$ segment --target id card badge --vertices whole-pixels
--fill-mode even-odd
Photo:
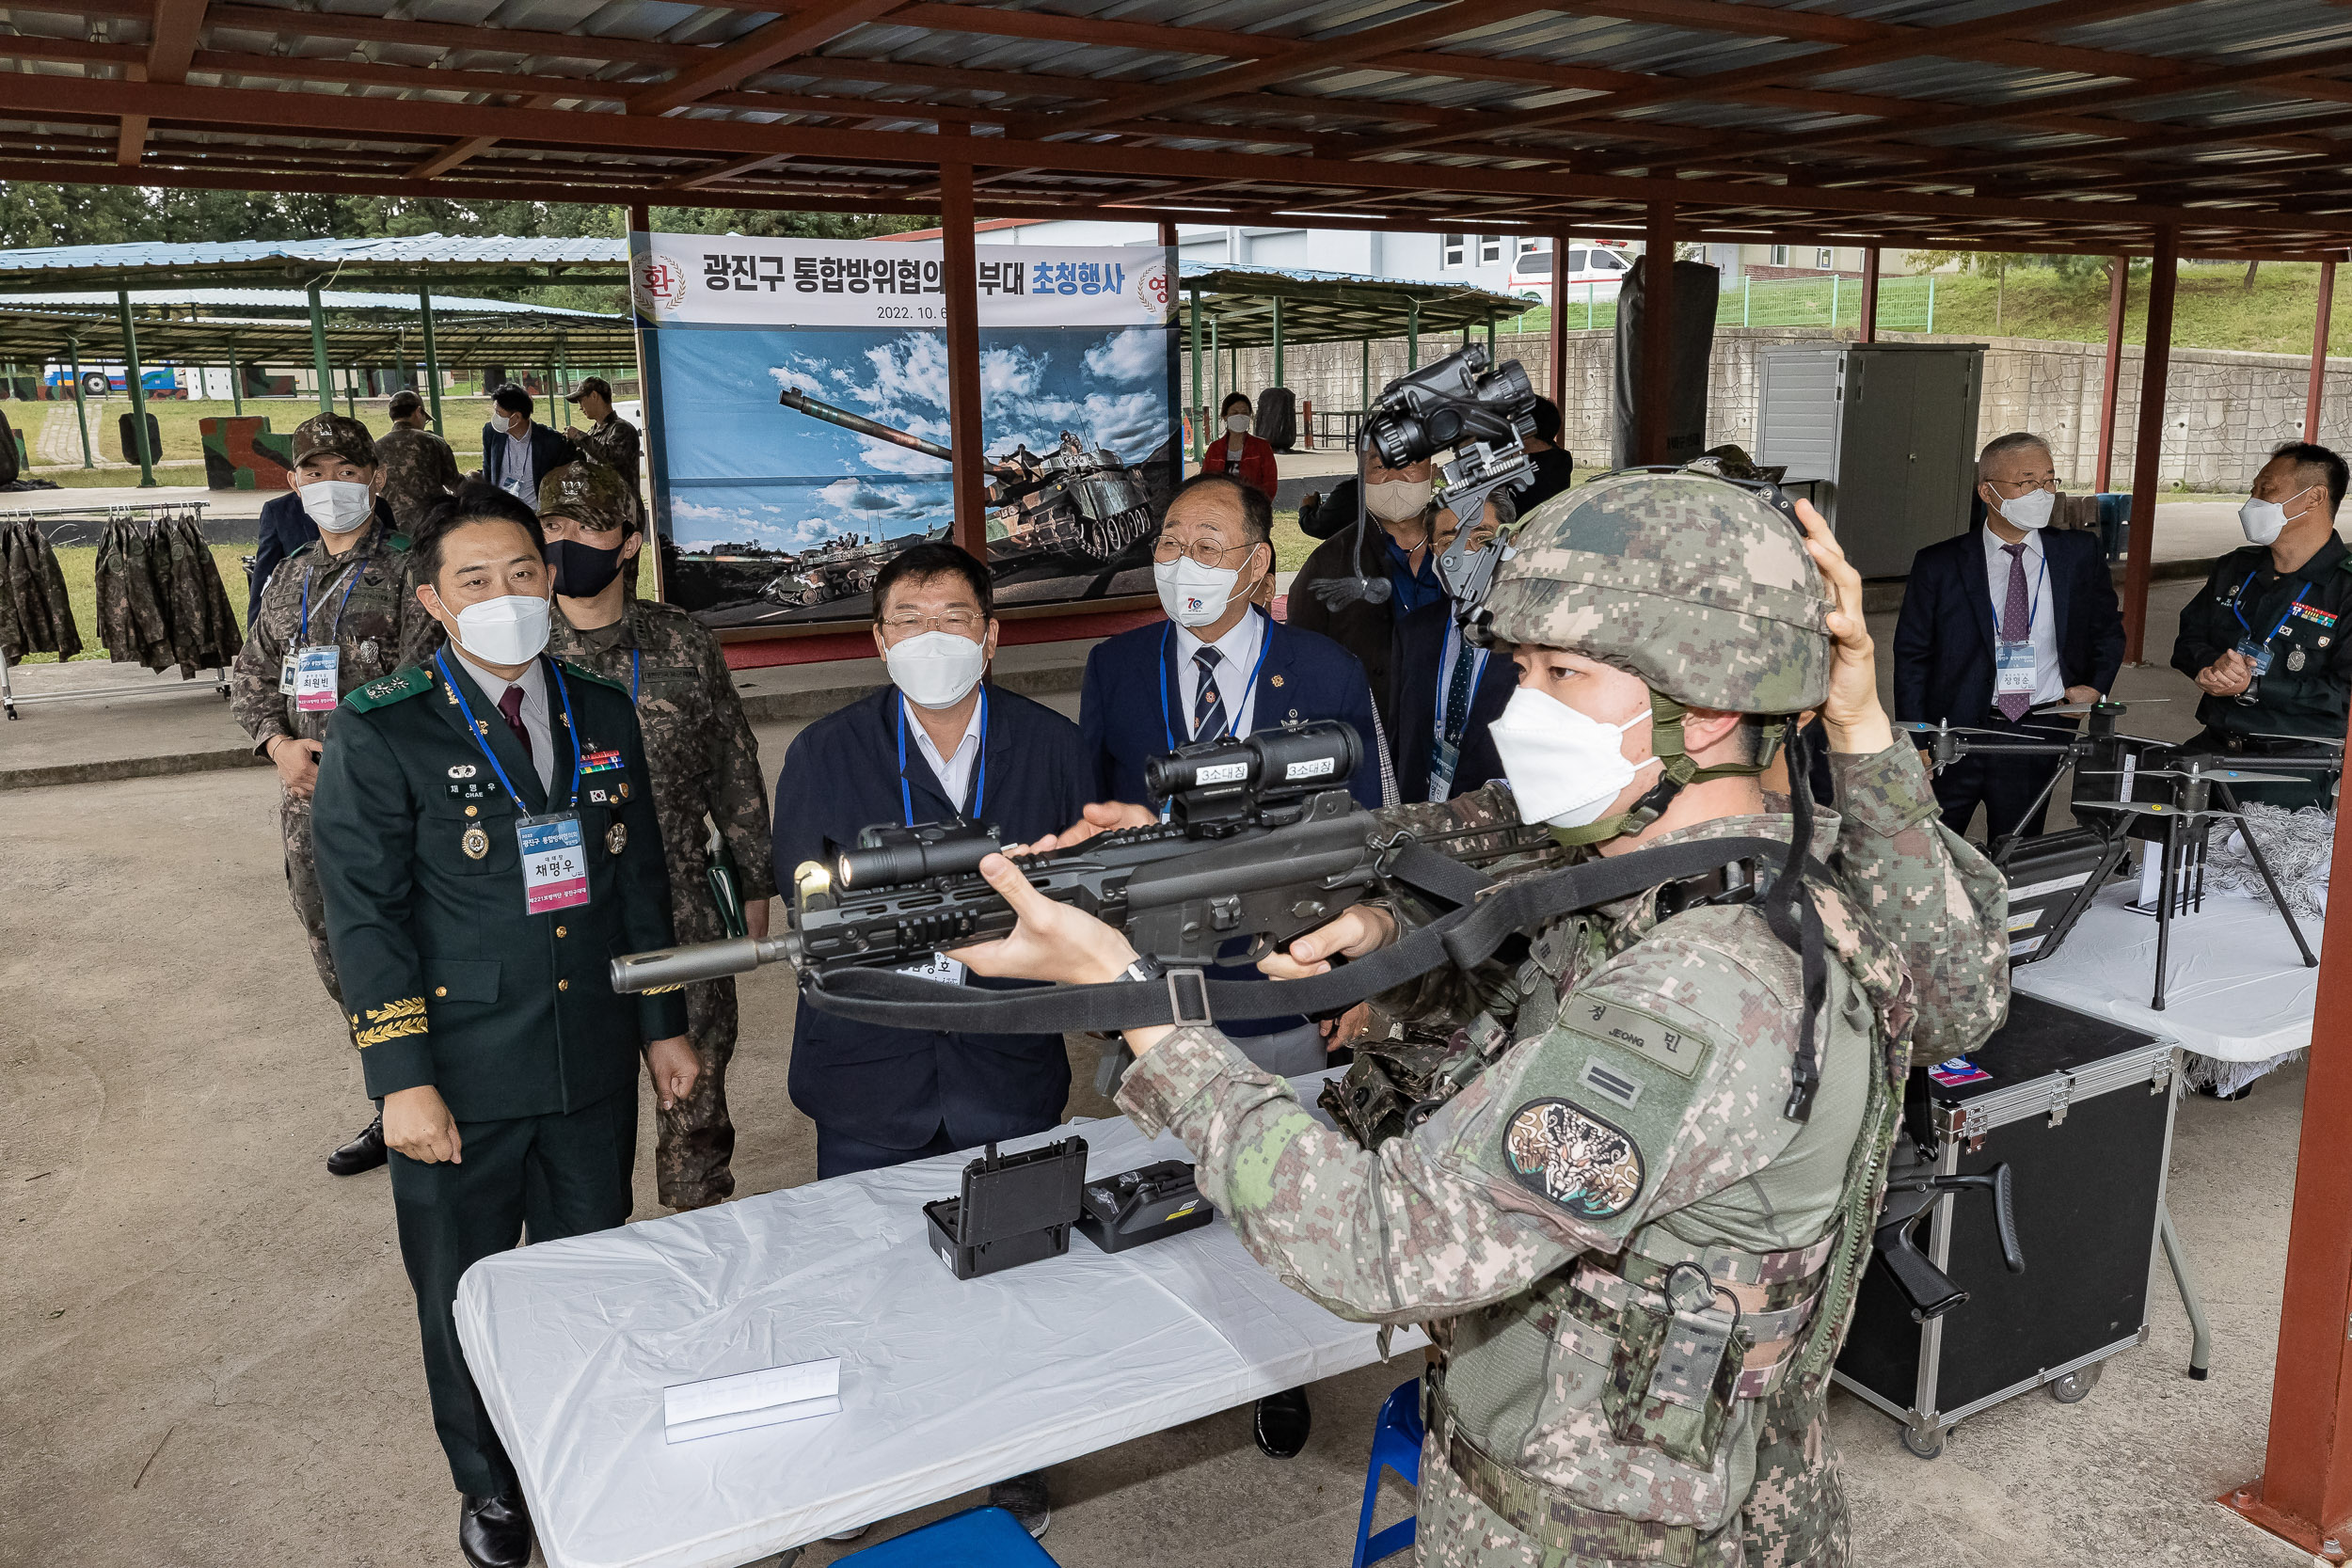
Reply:
[[[1429,784],[1429,800],[1434,802],[1440,802],[1450,799],[1452,784],[1459,764],[1460,748],[1440,738],[1433,741]]]
[[[2255,641],[2249,638],[2237,644],[2235,651],[2249,660],[2252,664],[2254,676],[2259,677],[2267,673],[2274,657],[2274,652],[2267,643]]]
[[[340,704],[338,674],[340,649],[334,645],[300,648],[294,660],[295,707],[302,712],[332,711]]]
[[[2003,641],[1997,643],[1996,663],[1996,696],[2031,695],[2036,689],[2036,663],[2033,645],[2030,641]]]
[[[528,913],[540,914],[587,904],[590,895],[581,823],[578,814],[568,812],[519,818],[516,825]]]
[[[966,966],[961,961],[934,952],[924,961],[897,968],[895,973],[949,985],[962,985],[965,979]]]
[[[278,689],[279,695],[294,695],[296,691],[296,652],[290,649],[282,656]]]

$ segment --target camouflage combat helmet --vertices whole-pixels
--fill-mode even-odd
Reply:
[[[537,512],[542,518],[564,516],[588,529],[602,531],[626,531],[634,525],[635,512],[628,482],[614,468],[585,455],[564,467],[553,483],[542,489]]]
[[[1500,565],[1485,604],[1492,635],[1500,640],[1566,649],[1636,673],[1658,694],[1690,706],[1764,716],[1786,715],[1819,706],[1826,691],[1831,652],[1827,590],[1796,526],[1758,496],[1724,481],[1695,473],[1633,471],[1600,477],[1536,507],[1515,532],[1512,555]]]
[[[321,412],[301,422],[293,433],[291,446],[292,464],[296,467],[312,455],[329,453],[373,468],[378,463],[374,446],[367,427],[357,420],[332,412]]]

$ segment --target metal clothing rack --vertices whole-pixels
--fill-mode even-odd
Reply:
[[[0,531],[27,521],[41,530],[52,545],[95,544],[105,528],[117,522],[134,522],[151,531],[158,524],[183,518],[200,524],[207,503],[200,501],[176,501],[36,511],[28,509],[0,511]],[[9,721],[19,718],[19,705],[40,703],[114,700],[186,691],[191,683],[184,679],[168,685],[92,687],[17,695],[10,679],[11,662],[0,648],[0,708]],[[215,689],[223,702],[230,700],[230,671],[223,666],[211,668]],[[89,538],[72,537],[85,529],[92,531]]]

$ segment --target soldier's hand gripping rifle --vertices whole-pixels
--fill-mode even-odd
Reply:
[[[1476,865],[1552,846],[1543,830],[1502,826],[1422,841],[1359,806],[1343,785],[1362,758],[1354,727],[1327,721],[1186,747],[1147,764],[1147,785],[1169,809],[1164,823],[1109,832],[1017,863],[1039,892],[1101,918],[1169,972],[1168,988],[1119,984],[987,990],[906,974],[938,953],[1006,936],[1017,922],[1009,906],[976,871],[1000,846],[993,835],[964,824],[869,829],[829,867],[807,862],[797,872],[789,930],[767,939],[741,938],[615,958],[612,982],[624,994],[707,980],[780,961],[796,966],[810,1004],[853,1020],[898,1026],[1002,1033],[1121,1029],[1157,1022],[1294,1016],[1332,1011],[1448,962],[1470,968],[1517,930],[1679,878],[1710,876],[1731,887],[1753,886],[1756,864],[1777,862],[1787,846],[1766,839],[1718,839],[1614,857],[1496,885]],[[1368,897],[1403,892],[1438,915],[1398,942],[1330,973],[1272,985],[1213,977],[1224,949],[1246,940],[1250,958],[1280,947]]]

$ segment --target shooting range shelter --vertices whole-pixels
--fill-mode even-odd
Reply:
[[[2352,12],[2321,0],[2062,0],[2040,5],[1920,0],[1891,19],[1854,0],[1800,8],[1709,0],[1611,0],[1603,7],[1490,0],[1362,7],[1172,0],[1149,20],[926,0],[816,0],[781,14],[752,0],[692,13],[645,0],[612,0],[566,25],[485,26],[452,0],[357,0],[335,11],[204,0],[45,0],[13,8],[0,80],[0,180],[615,204],[643,230],[652,203],[854,213],[937,213],[943,229],[958,539],[983,545],[973,222],[979,217],[1156,218],[1172,245],[1175,220],[1515,235],[1636,237],[1656,256],[1686,239],[1866,246],[1865,336],[1874,325],[1880,247],[2152,257],[2125,603],[2130,657],[2141,654],[2177,262],[2185,258],[2321,261],[2324,301],[2351,238]],[[2310,1551],[2352,1521],[2352,912],[2326,944],[2265,1478],[2225,1500]],[[1641,451],[1652,459],[1663,438],[1671,309],[1645,311]],[[328,272],[293,245],[278,265],[303,287]],[[336,280],[387,286],[359,252]]]

